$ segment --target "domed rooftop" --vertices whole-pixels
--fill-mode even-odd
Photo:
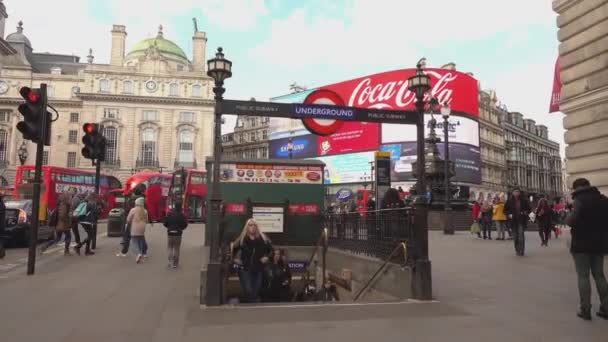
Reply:
[[[141,41],[134,45],[127,55],[127,59],[136,55],[144,54],[149,48],[154,47],[158,49],[161,54],[167,54],[188,61],[187,57],[183,50],[174,42],[163,37],[162,26],[160,26],[158,34],[155,38],[151,38],[145,39]]]
[[[20,43],[24,43],[27,46],[31,48],[31,43],[27,37],[23,34],[23,22],[19,20],[17,28],[17,32],[8,35],[5,40],[8,42]]]

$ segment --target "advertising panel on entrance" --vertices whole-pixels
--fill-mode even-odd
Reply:
[[[298,136],[291,137],[293,143],[292,158],[297,159],[309,158],[317,156],[317,143],[318,137],[309,133],[308,135]],[[288,144],[290,138],[281,138],[283,139],[271,140],[269,143],[269,157],[278,159],[285,158],[289,158],[289,153]]]
[[[221,178],[221,182],[234,182],[257,183],[283,183],[306,184],[322,184],[322,168],[315,166],[297,166],[275,165],[245,164],[222,164],[220,172]]]
[[[355,153],[331,156],[313,158],[322,161],[326,164],[325,169],[325,184],[357,183],[365,180],[365,177],[370,177],[371,173],[371,166],[370,162],[374,162],[374,152],[364,152],[360,153]]]
[[[450,143],[450,160],[455,163],[455,175],[451,181],[477,184],[481,183],[481,170],[480,151],[478,147],[462,144],[454,143]],[[393,182],[398,181],[410,181],[414,179],[412,175],[412,163],[417,160],[416,151],[416,142],[407,142],[407,143],[383,145],[379,146],[381,151],[386,151],[391,153],[391,179]],[[437,143],[438,149],[442,158],[444,149],[443,143]]]
[[[327,136],[319,136],[317,145],[318,147],[317,155],[320,156],[341,154],[374,150],[377,150],[379,143],[379,124],[362,122],[345,122],[341,128],[334,134]]]
[[[448,128],[449,138],[449,143],[463,143],[479,147],[479,125],[477,121],[463,116],[450,116]],[[416,141],[416,125],[381,124],[381,142],[384,144],[392,143],[411,142]],[[436,133],[443,142],[443,118],[439,115],[434,115],[437,122]],[[430,133],[430,126],[431,114],[425,114],[425,137]]]
[[[259,206],[254,206],[252,212],[252,218],[256,220],[259,228],[262,232],[269,233],[283,233],[283,227],[284,209],[281,207]]]

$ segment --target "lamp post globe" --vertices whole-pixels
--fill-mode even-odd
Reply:
[[[449,119],[451,113],[451,109],[447,103],[444,103],[442,107],[441,108],[441,113],[443,118],[445,119]]]
[[[213,89],[215,102],[214,117],[214,136],[212,192],[210,197],[211,207],[211,221],[209,227],[210,229],[206,232],[209,250],[209,261],[207,266],[206,279],[206,296],[205,294],[206,303],[200,303],[212,306],[222,305],[223,291],[221,269],[220,250],[220,222],[222,198],[220,192],[221,139],[222,110],[223,94],[225,92],[224,81],[232,76],[232,62],[228,60],[224,57],[223,49],[218,47],[215,57],[207,61],[207,75],[213,79],[215,84]]]
[[[425,93],[430,89],[430,77],[425,74],[422,69],[422,64],[418,63],[417,68],[415,74],[408,79],[408,89],[415,94],[417,99],[419,98],[423,98]]]

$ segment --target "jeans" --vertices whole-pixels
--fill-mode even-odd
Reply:
[[[551,237],[551,233],[552,229],[551,225],[539,224],[538,229],[538,230],[542,243],[546,245]]]
[[[608,314],[608,284],[603,270],[604,264],[604,255],[599,254],[573,253],[573,257],[578,280],[578,285],[580,300],[580,308],[583,313],[589,312],[591,309],[591,292],[590,273],[594,278],[600,299],[601,305],[600,310]]]
[[[78,219],[76,218],[72,218],[71,225],[71,229],[75,239],[76,244],[78,244],[78,246],[81,242],[80,234],[78,224]]]
[[[174,267],[178,266],[180,254],[180,249],[182,236],[168,236],[167,244],[169,265],[174,266]]]
[[[505,225],[505,221],[494,221],[495,226],[497,231],[498,237],[500,239],[505,239],[505,233],[506,229]]]
[[[142,255],[146,255],[147,253],[147,243],[145,239],[145,236],[141,235],[143,236],[132,236],[131,238],[137,250],[138,254]]]
[[[515,222],[515,220],[512,224],[513,236],[515,250],[518,255],[523,256],[525,251],[525,230],[524,225],[519,222]]]
[[[77,245],[77,249],[83,246],[81,245],[85,245],[85,250],[90,253],[91,248],[91,244],[94,233],[93,230],[93,225],[89,223],[85,222],[81,222],[83,223],[80,223],[84,230],[87,235],[87,236],[84,241],[80,241],[82,242]]]
[[[486,237],[491,238],[492,225],[492,221],[490,220],[484,219],[486,220],[481,220],[481,226],[483,234],[483,237],[486,238]]]
[[[262,271],[252,270],[239,270],[239,278],[243,295],[244,302],[249,303],[254,303],[259,301],[259,294],[262,284],[262,280],[263,276]]]

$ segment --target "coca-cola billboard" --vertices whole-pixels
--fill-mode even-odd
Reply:
[[[415,94],[408,89],[408,78],[414,75],[417,69],[401,69],[372,75],[338,83],[321,87],[318,89],[328,89],[341,96],[347,106],[363,108],[374,108],[400,110],[415,110]],[[441,69],[424,69],[424,73],[430,77],[431,87],[424,98],[427,102],[430,96],[437,98],[440,103],[448,103],[454,114],[466,114],[478,117],[478,85],[477,80],[466,74],[457,71]]]

